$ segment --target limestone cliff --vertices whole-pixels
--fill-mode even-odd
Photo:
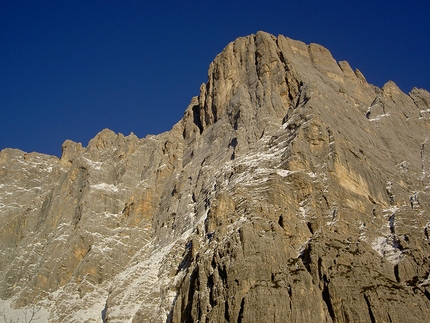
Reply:
[[[182,119],[168,132],[140,139],[103,130],[85,147],[71,141],[64,142],[62,158],[7,149],[0,152],[0,294],[5,315],[17,318],[29,309],[36,309],[39,318],[57,322],[426,322],[430,314],[430,147],[430,92],[415,88],[407,96],[391,81],[381,89],[367,83],[360,70],[353,71],[347,62],[336,62],[328,50],[320,46],[259,32],[230,43],[210,64],[207,83],[201,85],[199,97],[193,98]]]

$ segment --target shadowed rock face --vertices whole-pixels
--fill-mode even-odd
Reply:
[[[381,89],[369,84],[358,70],[353,71],[347,62],[336,62],[326,48],[260,32],[231,42],[210,64],[207,83],[201,85],[199,97],[193,98],[182,119],[169,132],[140,139],[103,130],[85,148],[70,141],[64,142],[62,159],[5,148],[0,155],[0,297],[8,315],[20,315],[25,308],[35,303],[51,322],[292,322],[425,322],[430,314],[430,214],[430,93],[415,88],[407,96],[391,81]]]

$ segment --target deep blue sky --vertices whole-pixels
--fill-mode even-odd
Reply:
[[[63,140],[70,139],[85,145],[104,127],[128,135],[131,131],[140,137],[169,130],[182,116],[192,96],[198,95],[200,83],[206,82],[208,65],[227,44],[237,38],[263,30],[276,35],[280,34],[309,43],[318,43],[329,49],[336,60],[347,60],[353,68],[359,68],[370,83],[381,87],[388,79],[396,82],[404,92],[409,92],[414,86],[430,90],[430,4],[426,1],[178,1],[111,1],[107,0],[39,1],[2,0],[0,6],[0,149],[7,147],[18,148],[28,152],[35,151],[60,156]]]

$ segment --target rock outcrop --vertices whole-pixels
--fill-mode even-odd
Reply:
[[[61,158],[9,149],[0,152],[0,296],[5,315],[16,318],[29,308],[52,322],[426,322],[430,314],[430,92],[414,88],[408,96],[390,81],[381,89],[367,83],[360,70],[353,71],[347,62],[336,62],[325,47],[259,32],[231,43],[210,64],[207,83],[201,85],[198,97],[193,98],[182,119],[168,132],[140,139],[133,134],[126,136],[104,129],[85,147],[71,141],[65,141]]]

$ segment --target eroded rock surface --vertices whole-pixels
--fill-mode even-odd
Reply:
[[[86,147],[70,141],[64,142],[62,159],[5,148],[0,154],[0,296],[9,314],[21,315],[19,311],[36,304],[51,322],[422,322],[428,321],[430,310],[430,195],[430,119],[430,93],[421,89],[413,89],[408,96],[390,81],[381,89],[369,84],[359,70],[353,71],[347,62],[336,62],[325,47],[260,33],[232,41],[210,64],[207,83],[201,85],[199,97],[193,98],[182,119],[169,132],[141,139],[103,130]]]

